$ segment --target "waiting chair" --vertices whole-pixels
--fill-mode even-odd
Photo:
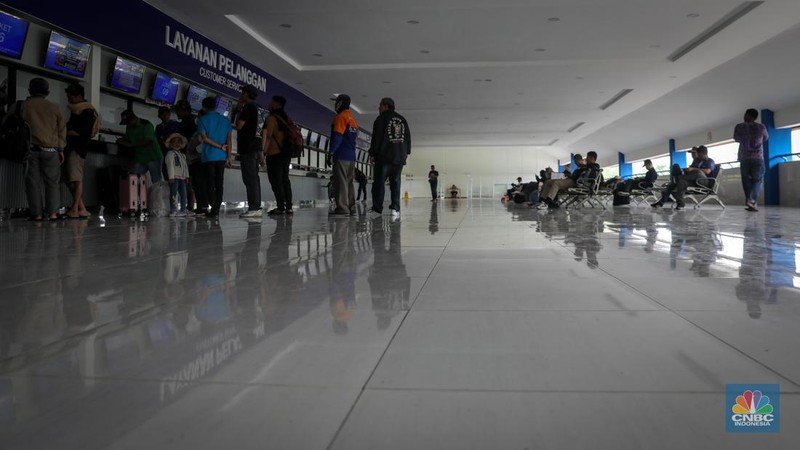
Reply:
[[[568,188],[565,192],[568,197],[563,204],[566,209],[572,206],[577,207],[587,205],[593,207],[596,205],[606,210],[606,206],[597,197],[598,192],[602,181],[602,168],[598,173],[589,175],[578,180],[575,187]]]
[[[696,185],[687,187],[685,194],[685,199],[691,201],[695,204],[695,208],[700,208],[700,206],[708,201],[716,201],[725,210],[725,206],[718,195],[719,184],[718,182],[718,178],[721,168],[718,164],[708,178],[697,180]]]

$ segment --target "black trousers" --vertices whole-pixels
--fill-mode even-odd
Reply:
[[[208,199],[212,212],[218,212],[223,200],[224,173],[226,162],[224,161],[213,161],[203,163],[205,171],[205,184],[207,188],[208,195]]]
[[[245,154],[239,154],[242,180],[245,186],[247,195],[248,210],[257,210],[261,208],[261,187],[259,175],[259,152],[253,152]]]
[[[429,180],[431,191],[432,199],[436,199],[437,198],[437,194],[438,180],[437,181],[431,180]]]
[[[198,161],[189,165],[190,176],[192,189],[195,195],[195,199],[197,204],[197,209],[205,210],[209,207],[208,198],[208,187],[205,181],[205,168],[202,162]]]
[[[292,208],[292,190],[289,175],[290,158],[279,153],[278,155],[268,156],[266,160],[268,178],[276,200],[278,209],[288,210]]]

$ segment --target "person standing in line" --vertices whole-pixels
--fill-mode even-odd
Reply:
[[[208,211],[208,202],[207,187],[204,181],[204,168],[200,156],[200,147],[199,136],[197,132],[196,118],[192,113],[191,106],[187,100],[180,100],[175,107],[177,115],[180,120],[177,132],[183,136],[187,141],[186,155],[189,166],[190,180],[187,190],[188,197],[194,196],[195,210],[195,214],[206,214]]]
[[[70,190],[74,201],[65,215],[71,219],[88,219],[89,215],[83,200],[83,183],[85,159],[90,139],[99,132],[99,117],[93,106],[86,100],[84,87],[76,83],[68,85],[65,91],[67,95],[68,105],[70,116],[66,124],[66,160],[65,165],[66,169],[62,175]]]
[[[391,199],[390,207],[393,218],[398,218],[400,214],[400,194],[402,170],[411,151],[411,136],[409,126],[405,118],[395,111],[395,101],[390,98],[383,98],[379,105],[379,115],[374,122],[371,145],[369,151],[370,159],[374,164],[374,176],[372,189],[373,201],[371,212],[373,216],[382,215],[386,180],[389,180]]]
[[[182,217],[193,216],[195,215],[187,210],[187,182],[189,178],[189,172],[185,152],[187,141],[180,133],[174,133],[165,139],[168,150],[165,156],[165,162],[171,197],[170,208],[170,217]]]
[[[247,85],[242,88],[238,101],[235,125],[237,132],[237,150],[241,167],[241,176],[246,189],[248,210],[239,216],[243,218],[257,218],[262,217],[261,200],[261,187],[259,175],[259,168],[263,156],[261,150],[262,145],[257,136],[258,130],[258,110],[255,102],[258,92],[253,86]]]
[[[363,201],[366,202],[367,198],[367,190],[366,188],[368,180],[366,174],[358,168],[355,168],[355,179],[358,185],[357,194],[357,201],[362,201],[362,192],[363,194]]]
[[[268,178],[277,203],[276,207],[268,212],[269,215],[293,215],[292,204],[292,191],[289,176],[289,168],[292,156],[283,150],[286,141],[289,119],[285,111],[286,98],[279,96],[273,96],[269,104],[269,115],[265,121],[262,131],[262,144],[266,162]]]
[[[166,143],[167,138],[171,136],[172,134],[180,132],[181,124],[176,121],[171,119],[171,110],[168,106],[163,106],[158,108],[158,117],[161,122],[155,127],[155,132],[162,149],[162,153],[166,154],[169,149]]]
[[[756,109],[748,109],[744,116],[744,122],[737,125],[734,130],[734,140],[739,143],[738,158],[740,165],[741,178],[745,196],[746,210],[751,211],[758,211],[757,204],[763,181],[765,170],[763,151],[764,142],[770,138],[765,125],[756,122],[759,114]]]
[[[358,130],[358,125],[352,115],[350,108],[351,98],[345,94],[341,94],[336,98],[335,105],[336,115],[332,125],[330,155],[333,161],[333,181],[336,193],[336,207],[329,215],[334,216],[342,216],[355,215],[357,211],[355,204],[355,196],[353,190],[353,186],[356,152],[356,141]]]
[[[439,173],[436,169],[434,165],[431,165],[431,169],[428,175],[429,184],[431,189],[432,201],[436,201],[438,197],[437,195],[438,187],[438,181]]]
[[[230,150],[232,143],[232,129],[230,121],[215,110],[216,103],[214,97],[207,97],[202,102],[202,108],[203,114],[197,122],[197,127],[200,134],[201,150],[201,158],[204,168],[204,178],[206,183],[210,206],[210,210],[206,216],[212,218],[218,216],[223,199],[224,173],[226,166],[231,168],[231,155]]]
[[[161,146],[155,134],[154,125],[145,119],[137,117],[133,111],[129,109],[122,111],[120,125],[126,125],[126,132],[124,136],[117,141],[117,144],[129,148],[134,149],[135,155],[135,164],[134,173],[141,175],[150,173],[150,184],[162,181],[162,165],[163,155],[161,151]]]
[[[26,191],[31,221],[43,221],[42,188],[44,187],[45,210],[50,220],[58,220],[60,166],[64,161],[64,149],[66,145],[66,123],[58,105],[46,99],[50,92],[48,83],[45,79],[36,77],[29,82],[29,97],[21,104],[21,117],[28,123],[31,133],[31,150],[26,158],[25,175]]]

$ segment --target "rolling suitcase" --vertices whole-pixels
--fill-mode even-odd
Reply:
[[[147,198],[146,175],[129,174],[120,179],[119,199],[120,203],[120,212],[125,213],[134,213],[147,209]]]

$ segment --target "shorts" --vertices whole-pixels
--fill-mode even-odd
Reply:
[[[63,180],[68,183],[75,182],[83,182],[84,172],[85,159],[76,152],[72,151],[67,154],[64,166]]]

